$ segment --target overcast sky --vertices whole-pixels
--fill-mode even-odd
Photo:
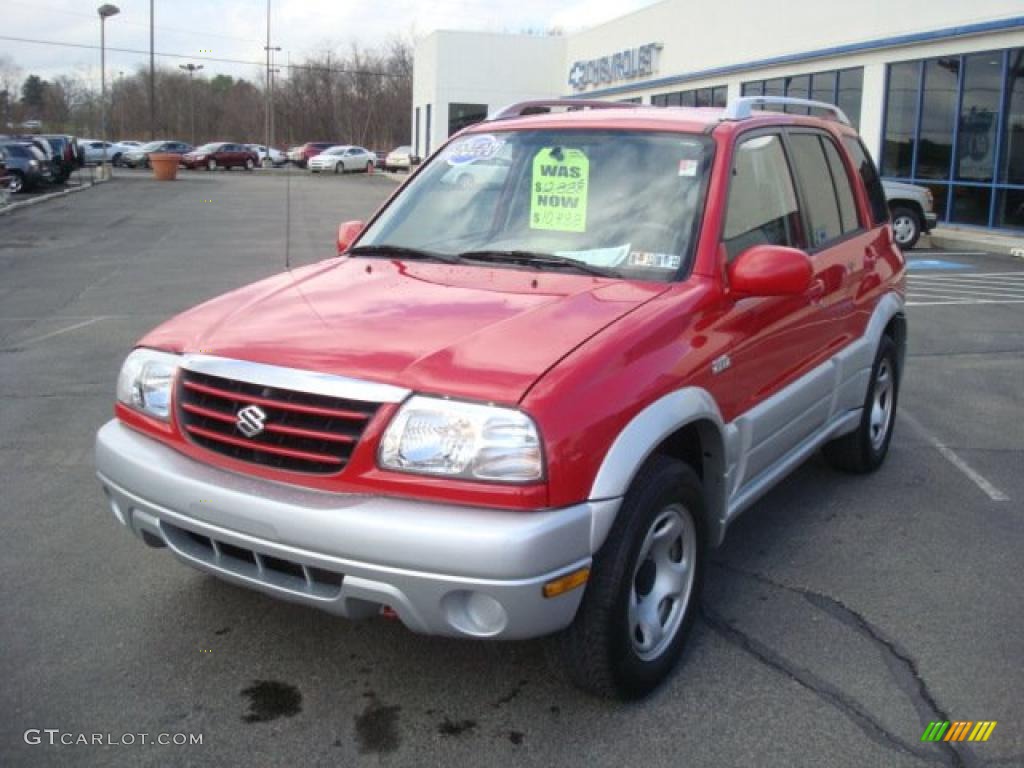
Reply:
[[[272,0],[272,42],[299,61],[305,53],[327,50],[345,51],[353,42],[368,48],[398,36],[410,40],[436,29],[461,29],[507,31],[561,27],[569,31],[593,25],[651,4],[653,0]],[[266,31],[266,0],[156,0],[156,51],[200,57],[204,55],[249,61],[263,60]],[[0,35],[88,44],[99,43],[99,22],[94,8],[102,3],[76,0],[0,0],[4,8]],[[0,55],[13,60],[23,76],[34,72],[47,78],[68,73],[99,81],[99,51],[0,40]],[[113,0],[122,12],[107,21],[107,46],[148,51],[149,0]],[[107,52],[108,78],[146,63],[149,56]],[[261,76],[257,66],[203,61],[206,75],[222,73],[250,78]],[[157,60],[173,66],[186,60],[166,58]]]

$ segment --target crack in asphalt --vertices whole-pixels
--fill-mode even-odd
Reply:
[[[945,759],[940,761],[934,751],[923,752],[888,730],[857,702],[842,691],[810,671],[793,663],[753,637],[745,633],[703,602],[700,613],[708,626],[767,666],[779,672],[826,701],[844,714],[873,740],[885,746],[931,762],[959,768],[971,768],[978,764],[970,748],[941,741],[934,745],[945,751]],[[800,596],[817,609],[829,615],[869,641],[877,648],[900,689],[909,697],[915,709],[925,721],[946,721],[951,719],[934,697],[912,656],[896,641],[888,637],[861,614],[835,598],[806,588],[788,585],[761,574],[743,569],[721,561],[712,561],[712,565],[732,574],[747,578],[766,586]]]

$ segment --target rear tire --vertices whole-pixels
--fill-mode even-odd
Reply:
[[[823,455],[831,466],[842,471],[858,474],[866,474],[879,468],[886,458],[894,426],[900,380],[896,345],[888,335],[883,335],[871,373],[871,383],[867,392],[860,422],[856,430],[826,443],[823,447]]]
[[[922,230],[921,218],[915,210],[906,206],[895,205],[891,210],[891,218],[895,242],[901,249],[908,250],[913,248],[919,240]]]
[[[604,698],[633,699],[643,697],[663,682],[676,665],[696,615],[702,581],[705,546],[703,519],[705,507],[701,482],[691,467],[676,460],[657,455],[648,460],[629,488],[608,538],[594,557],[590,580],[573,624],[550,640],[551,661],[579,688]]]

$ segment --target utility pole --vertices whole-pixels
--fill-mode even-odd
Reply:
[[[119,13],[119,8],[111,4],[103,4],[97,10],[101,24],[101,139],[102,147],[101,178],[106,179],[109,169],[107,162],[107,108],[105,66],[105,23],[106,19]]]
[[[190,113],[191,135],[191,143],[194,147],[196,143],[195,122],[194,95],[194,90],[193,77],[195,72],[203,69],[204,65],[198,65],[191,63],[179,65],[179,68],[188,72],[189,78]]]
[[[154,33],[154,0],[150,0],[150,61],[149,84],[149,106],[150,140],[155,142],[156,128],[155,76]]]

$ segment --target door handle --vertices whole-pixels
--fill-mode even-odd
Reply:
[[[865,269],[868,270],[873,268],[879,257],[878,249],[873,245],[867,247],[865,251],[864,264]]]
[[[809,287],[806,294],[810,302],[815,304],[820,303],[825,294],[825,284],[824,280],[820,278],[816,278]]]

